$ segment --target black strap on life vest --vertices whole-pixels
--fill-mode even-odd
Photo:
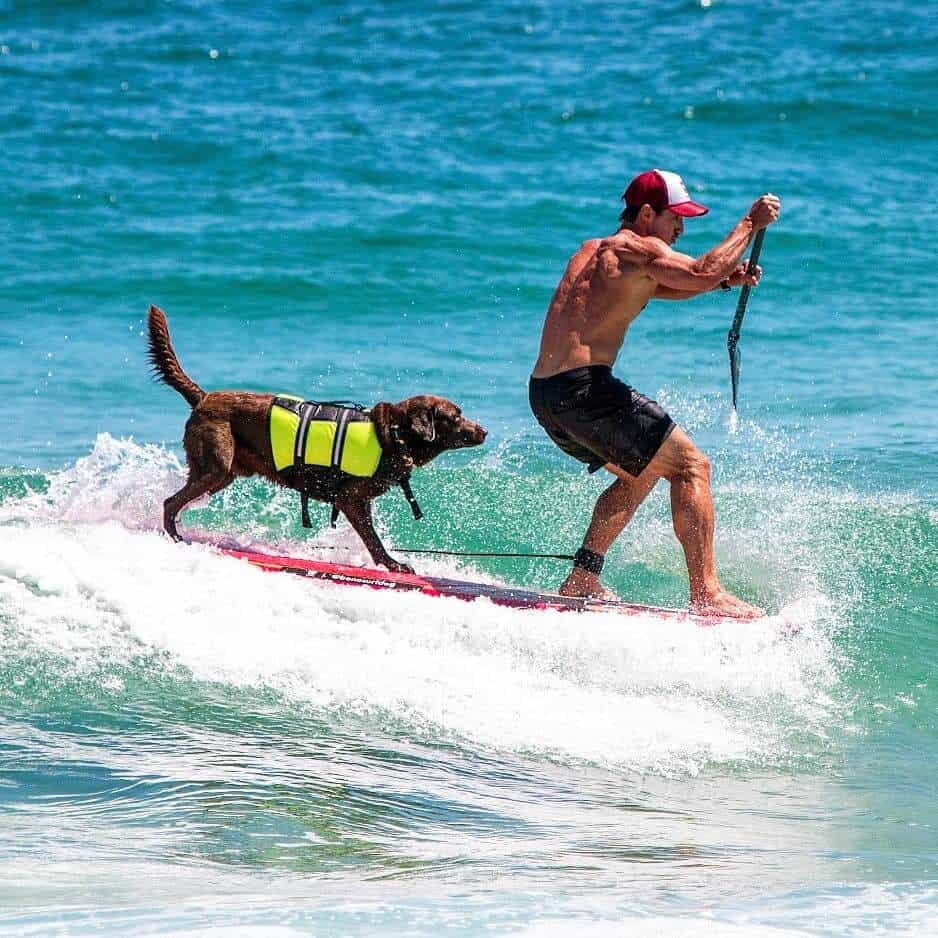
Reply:
[[[300,423],[297,434],[294,457],[295,477],[300,480],[301,521],[303,528],[313,528],[309,512],[309,494],[305,484],[305,453],[310,421],[318,415],[322,406],[319,402],[303,402],[299,409]]]
[[[399,482],[403,493],[411,508],[414,519],[420,521],[423,517],[423,513],[415,497],[410,484],[410,473]],[[396,425],[390,426],[390,434],[391,438],[400,451],[406,453],[407,448],[400,434],[400,428]]]
[[[338,411],[336,421],[336,429],[331,456],[331,471],[336,474],[341,473],[341,456],[343,452],[349,419],[350,409],[342,407]],[[330,523],[331,528],[336,528],[339,514],[334,495],[331,506]]]
[[[404,495],[410,506],[415,520],[421,520],[424,515],[413,493],[410,483],[409,476],[401,480],[400,485]]]

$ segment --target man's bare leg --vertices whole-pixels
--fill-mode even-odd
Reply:
[[[713,542],[715,519],[710,483],[710,462],[679,427],[675,429],[647,468],[659,471],[671,483],[671,501],[674,530],[684,550],[690,583],[690,608],[700,614],[755,618],[764,615],[764,611],[742,600],[723,589],[717,574]]]
[[[604,555],[659,478],[667,478],[671,485],[672,516],[675,532],[684,550],[690,582],[690,603],[692,611],[703,614],[755,618],[764,614],[762,610],[747,603],[724,590],[718,579],[713,548],[714,511],[710,485],[710,462],[680,428],[675,428],[645,470],[637,477],[629,476],[616,466],[606,466],[620,478],[599,498],[583,546]],[[605,595],[597,575],[575,566],[560,590],[564,595]]]
[[[647,470],[637,477],[632,477],[617,466],[608,464],[604,467],[618,477],[602,494],[597,501],[590,524],[582,545],[585,549],[604,555],[660,478]],[[601,584],[599,575],[575,565],[559,590],[561,595],[606,598],[612,599],[617,598]]]

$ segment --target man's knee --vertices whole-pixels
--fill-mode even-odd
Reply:
[[[616,503],[628,501],[632,494],[634,487],[634,479],[626,479],[618,476],[603,492],[600,497],[608,502],[614,502]]]
[[[708,456],[688,440],[687,445],[682,447],[675,460],[673,472],[668,480],[672,482],[678,481],[684,483],[700,483],[709,485],[711,477],[711,464]]]
[[[711,463],[709,457],[700,450],[696,448],[691,460],[692,464],[691,473],[709,484],[711,477]]]

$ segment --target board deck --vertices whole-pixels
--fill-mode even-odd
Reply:
[[[451,597],[466,601],[485,599],[496,605],[519,609],[610,613],[635,616],[649,615],[675,622],[690,622],[703,627],[713,626],[727,620],[721,617],[698,616],[684,610],[616,601],[575,598],[517,588],[453,579],[393,572],[336,563],[260,553],[255,551],[216,546],[215,550],[224,555],[243,560],[265,571],[290,573],[338,584],[399,592],[414,592],[437,597]]]

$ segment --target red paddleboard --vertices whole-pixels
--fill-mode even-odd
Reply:
[[[243,560],[266,571],[290,573],[338,584],[399,592],[414,592],[436,597],[451,597],[466,601],[486,599],[497,605],[519,609],[613,613],[625,615],[651,615],[673,621],[689,622],[706,628],[727,620],[723,617],[708,617],[695,615],[683,610],[612,601],[566,597],[560,595],[460,580],[393,572],[328,562],[264,554],[255,551],[215,547],[220,554]]]

